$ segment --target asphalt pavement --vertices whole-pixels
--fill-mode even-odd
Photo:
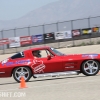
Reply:
[[[28,82],[26,84],[27,87],[23,89],[20,88],[20,83],[17,83],[13,78],[0,78],[0,100],[35,100],[100,100],[100,73],[99,73],[95,76],[86,76],[82,74],[76,75],[65,76],[57,77],[38,78],[35,79],[33,78]],[[98,45],[94,45],[96,46],[86,46],[82,47],[64,48],[60,49],[60,51],[67,54],[84,53],[100,53],[100,46]],[[7,59],[5,58],[13,54],[8,54],[10,55],[1,55],[1,56],[0,60]],[[16,93],[16,97],[15,95]],[[22,94],[24,95],[21,95]]]

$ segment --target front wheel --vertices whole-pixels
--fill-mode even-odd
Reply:
[[[26,82],[30,80],[28,79],[30,79],[32,75],[31,70],[27,67],[18,67],[14,69],[13,74],[14,79],[18,82],[20,82],[21,77],[25,77],[24,78]]]
[[[96,75],[99,71],[99,67],[100,65],[97,61],[93,60],[89,60],[85,61],[82,65],[82,71],[84,75],[91,76]]]

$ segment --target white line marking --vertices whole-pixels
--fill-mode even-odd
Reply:
[[[88,82],[97,82],[97,80],[85,80],[87,81],[83,81],[71,82],[62,83],[62,82],[54,84],[43,85],[41,86],[37,86],[25,88],[22,89],[29,89],[33,88],[46,87],[58,85],[69,84],[73,84],[85,82],[85,83]],[[3,91],[8,91],[19,90],[23,90],[19,88],[15,88],[15,89],[2,90],[0,90],[0,92]]]

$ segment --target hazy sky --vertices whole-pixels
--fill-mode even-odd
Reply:
[[[7,20],[16,19],[21,17],[33,10],[43,6],[49,3],[54,2],[59,0],[0,0],[0,20]]]

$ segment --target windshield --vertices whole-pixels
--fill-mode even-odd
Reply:
[[[50,49],[55,53],[55,54],[60,56],[64,55],[64,54],[53,48]]]

